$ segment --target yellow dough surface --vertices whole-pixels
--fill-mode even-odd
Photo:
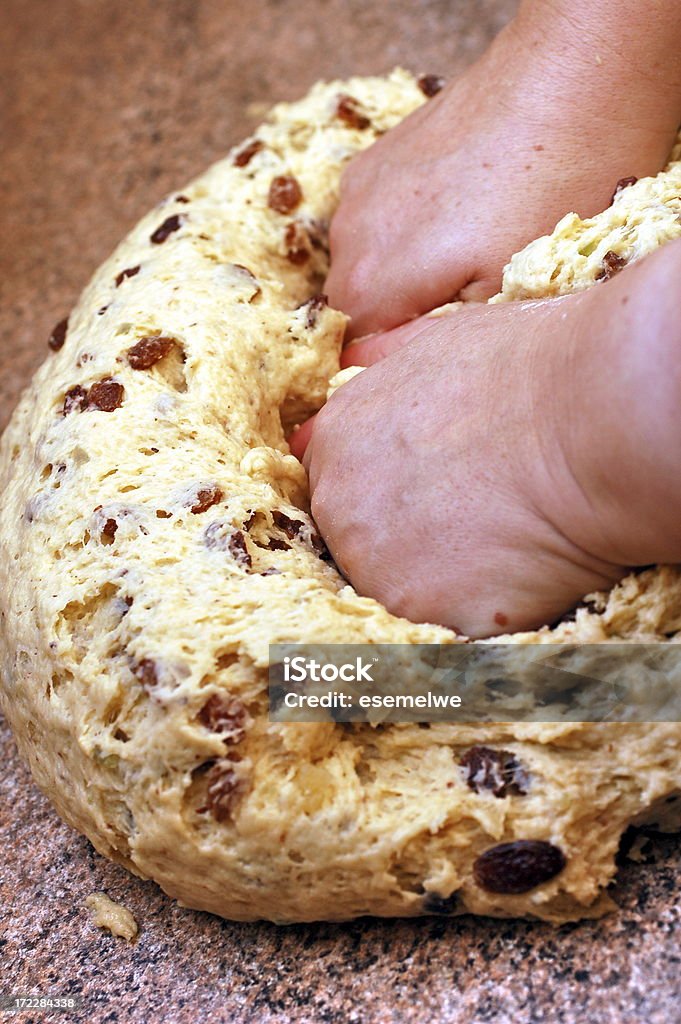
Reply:
[[[330,562],[310,516],[305,472],[287,450],[285,431],[322,405],[338,366],[345,318],[319,298],[328,266],[327,231],[338,197],[340,172],[350,158],[426,100],[413,77],[399,69],[389,76],[316,85],[303,101],[277,106],[251,139],[146,216],[93,277],[15,413],[0,448],[0,636],[2,707],[38,783],[67,822],[87,835],[100,852],[159,884],[181,903],[235,919],[289,921],[462,912],[564,921],[605,912],[620,835],[633,820],[668,824],[681,784],[681,726],[674,724],[359,725],[270,723],[267,707],[268,644],[280,642],[451,643],[461,639],[437,626],[411,624],[354,592]],[[612,251],[631,261],[681,233],[681,162],[622,191],[610,209],[585,223],[574,214],[510,261],[498,301],[548,297],[593,285]],[[681,626],[681,577],[676,567],[660,567],[631,575],[554,628],[505,638],[509,642],[674,641]],[[561,867],[539,884],[511,893],[489,892],[479,859],[509,842],[540,861],[550,848]]]

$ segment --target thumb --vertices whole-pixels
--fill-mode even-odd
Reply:
[[[313,416],[293,432],[288,439],[289,446],[292,454],[301,462],[311,438],[314,427],[316,416]]]
[[[385,332],[375,333],[353,341],[344,348],[341,354],[341,368],[346,368],[352,366],[370,366],[396,351],[415,339],[426,330],[438,322],[438,318],[431,315],[426,315],[413,320],[396,328]]]

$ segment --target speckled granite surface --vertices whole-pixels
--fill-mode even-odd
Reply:
[[[614,895],[622,910],[608,919],[560,929],[524,923],[435,919],[289,927],[233,924],[176,907],[153,884],[141,882],[100,858],[85,840],[60,823],[19,762],[6,727],[0,734],[0,993],[81,993],[84,1003],[76,1019],[99,1024],[106,1022],[394,1022],[598,1024],[674,1024],[681,1021],[678,942],[680,881],[678,839],[655,839],[653,864],[625,863]],[[5,0],[0,28],[0,119],[3,125],[3,154],[0,166],[0,426],[5,423],[20,389],[43,357],[50,328],[67,311],[94,268],[144,210],[220,155],[258,120],[257,104],[302,94],[316,78],[383,71],[400,62],[417,70],[454,73],[474,57],[516,6],[508,0],[284,0]],[[92,890],[102,890],[134,911],[141,934],[133,947],[95,929],[81,903]],[[25,1012],[20,1020],[66,1019]]]

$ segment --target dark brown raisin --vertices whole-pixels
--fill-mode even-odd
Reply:
[[[445,84],[445,81],[442,77],[435,74],[422,74],[417,81],[418,86],[427,98],[431,98],[441,91]]]
[[[268,195],[268,206],[278,213],[285,214],[289,213],[299,205],[302,199],[302,190],[296,178],[290,175],[282,175],[274,178],[271,183]]]
[[[88,410],[95,410],[107,412],[112,412],[121,407],[124,397],[125,391],[121,384],[110,379],[106,378],[92,385],[89,391],[87,405]]]
[[[110,305],[105,305],[98,310],[97,315],[100,316],[104,315],[107,310],[108,310],[109,306]]]
[[[264,148],[263,142],[258,139],[253,139],[240,148],[233,157],[233,165],[239,167],[243,167],[248,165],[253,157]]]
[[[68,328],[68,318],[64,318],[55,325],[48,340],[48,346],[53,351],[59,351],[64,345]]]
[[[294,221],[287,226],[284,235],[284,245],[286,249],[286,257],[288,261],[295,265],[301,265],[308,261],[310,257],[310,250],[308,246],[308,235],[304,228],[298,223]]]
[[[168,355],[177,343],[174,338],[165,336],[149,336],[141,339],[127,351],[128,364],[135,370],[148,370]]]
[[[195,514],[199,514],[203,513],[221,501],[223,497],[223,491],[215,484],[200,488],[197,492],[194,499],[194,503],[189,510]]]
[[[313,329],[317,323],[321,312],[328,304],[328,297],[324,294],[320,293],[313,296],[297,308],[301,309],[305,308],[307,311],[305,326],[309,329]]]
[[[233,762],[225,758],[215,762],[208,772],[207,781],[207,808],[218,823],[227,820],[231,815],[235,807],[242,789],[242,783],[234,767]]]
[[[422,906],[423,912],[428,914],[448,916],[455,912],[458,907],[458,897],[456,893],[451,894],[450,896],[444,897],[435,892],[428,892],[423,896]]]
[[[601,272],[597,275],[596,280],[609,280],[627,266],[627,259],[619,255],[613,251],[608,251],[605,255],[603,261],[603,266]]]
[[[115,277],[115,284],[117,288],[122,284],[125,279],[134,277],[140,272],[140,264],[123,270]]]
[[[118,528],[118,524],[116,520],[112,518],[108,518],[102,528],[101,533],[102,539],[109,543],[112,543],[116,535]]]
[[[623,190],[637,183],[638,179],[636,176],[623,177],[617,182],[611,201],[611,205],[619,194]]]
[[[332,557],[326,545],[320,535],[316,531],[312,531],[310,538],[310,542],[315,553],[321,560],[328,561],[332,561]]]
[[[289,539],[297,537],[305,526],[304,522],[298,520],[294,520],[284,513],[278,510],[272,510],[272,517],[275,525],[284,532]]]
[[[475,745],[464,753],[459,762],[464,770],[464,774],[468,787],[478,793],[488,790],[496,797],[501,798],[513,794],[526,794],[529,778],[512,752]]]
[[[159,682],[156,663],[151,659],[145,658],[137,662],[133,668],[133,673],[145,689],[149,690],[157,686]]]
[[[190,199],[186,196],[182,194],[176,196],[174,201],[178,203],[186,204],[190,203]]]
[[[370,127],[371,123],[370,119],[362,112],[359,102],[354,98],[348,95],[342,94],[337,98],[336,109],[336,116],[352,129],[364,130]]]
[[[564,854],[559,848],[546,841],[532,840],[517,840],[512,842],[502,843],[487,850],[478,857],[473,866],[473,872],[475,880],[479,886],[487,891],[502,894],[517,894],[524,893],[548,881],[560,873],[565,867],[567,862]]]
[[[155,244],[161,244],[165,242],[169,236],[180,228],[183,219],[177,214],[173,214],[166,218],[162,224],[156,228],[150,237],[151,242]]]
[[[279,550],[290,550],[291,546],[287,542],[277,538],[271,537],[268,541],[267,548],[272,551]]]
[[[80,385],[76,385],[67,392],[65,396],[63,408],[63,415],[66,416],[75,411],[81,411],[86,407],[89,392]]]
[[[252,567],[252,560],[243,533],[239,530],[235,530],[229,540],[228,545],[229,552],[234,558],[236,562],[248,568]]]
[[[200,721],[207,729],[222,736],[225,742],[231,744],[237,744],[242,740],[245,734],[245,726],[247,715],[245,707],[238,698],[216,693],[208,700],[199,713],[198,717]]]

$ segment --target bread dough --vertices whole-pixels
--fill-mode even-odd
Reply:
[[[138,933],[138,925],[132,913],[123,906],[111,900],[105,892],[94,892],[87,897],[84,905],[92,911],[93,922],[97,927],[107,930],[114,936],[123,938],[130,942],[134,941]]]
[[[3,707],[36,780],[67,822],[86,834],[101,853],[154,880],[181,903],[236,919],[285,921],[462,912],[563,921],[604,912],[620,834],[634,820],[668,818],[681,783],[679,725],[560,724],[388,726],[270,723],[266,710],[269,642],[457,642],[448,630],[398,619],[348,586],[327,559],[310,516],[305,473],[285,444],[285,429],[319,408],[337,371],[345,318],[318,298],[327,268],[326,234],[345,162],[425,100],[412,76],[397,70],[392,75],[316,86],[302,102],[277,106],[253,138],[147,215],[94,276],[12,418],[0,451],[0,592]],[[679,233],[680,163],[626,190],[609,211],[585,223],[572,216],[510,262],[499,300],[556,294],[591,285],[610,250],[635,258]],[[667,640],[681,631],[681,578],[677,568],[663,567],[628,576],[608,594],[596,595],[558,628],[512,636],[512,642]],[[497,894],[485,884],[496,857],[521,859],[524,890]]]

